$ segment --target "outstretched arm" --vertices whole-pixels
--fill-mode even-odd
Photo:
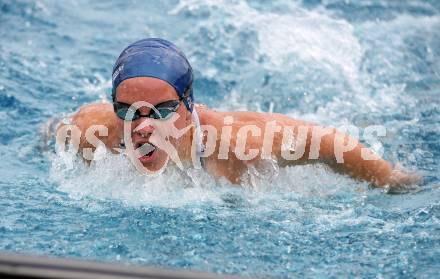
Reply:
[[[331,132],[323,136],[320,146],[319,157],[337,172],[348,174],[354,178],[370,182],[375,186],[380,187],[388,186],[393,189],[408,185],[417,183],[420,179],[418,175],[407,173],[402,170],[394,168],[392,164],[383,159],[371,150],[360,143],[355,139],[343,133],[339,132],[335,129],[331,129]],[[310,148],[313,149],[313,139],[312,139]]]
[[[417,183],[421,180],[418,175],[405,172],[394,167],[388,162],[363,145],[359,141],[348,135],[338,131],[334,128],[324,127],[301,121],[277,115],[276,120],[283,125],[283,139],[278,138],[278,144],[281,148],[278,153],[282,159],[282,163],[287,165],[296,164],[304,164],[318,162],[322,162],[326,164],[338,173],[347,174],[356,179],[367,181],[377,187],[385,187],[389,186],[392,189],[397,189],[403,186]],[[292,150],[296,155],[292,156],[295,160],[288,160],[284,155],[290,144],[286,139],[286,135],[290,135],[295,146]],[[290,134],[285,132],[286,129],[290,129]]]

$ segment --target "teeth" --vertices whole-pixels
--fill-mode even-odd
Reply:
[[[139,153],[143,156],[146,155],[151,152],[155,150],[156,148],[155,146],[149,143],[146,143],[144,144],[140,147],[138,149]]]

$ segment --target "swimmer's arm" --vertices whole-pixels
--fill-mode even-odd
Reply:
[[[409,174],[397,169],[393,168],[392,164],[381,158],[370,149],[366,147],[353,138],[332,128],[318,126],[299,121],[289,119],[288,121],[282,121],[290,127],[294,127],[294,137],[297,142],[297,146],[304,146],[303,152],[297,160],[292,161],[286,160],[281,155],[281,150],[278,150],[278,156],[285,165],[304,164],[319,162],[325,163],[336,172],[349,175],[356,179],[369,182],[374,186],[379,187],[385,187],[398,188],[402,186],[417,183],[421,178],[414,174]],[[304,127],[306,132],[301,137],[298,133],[300,127]],[[281,139],[278,138],[278,142],[277,146],[283,146]],[[287,125],[283,125],[285,129]],[[302,148],[295,148],[300,150]]]
[[[404,171],[393,168],[392,164],[382,158],[350,136],[332,129],[332,132],[324,136],[320,145],[319,158],[337,172],[347,174],[356,179],[369,182],[374,186],[379,187],[383,187],[388,186],[392,189],[416,183],[420,180],[419,176],[414,174],[406,173]]]
[[[89,104],[82,107],[71,116],[70,124],[60,124],[57,129],[57,144],[60,145],[72,144],[73,146],[77,146],[79,155],[83,154],[83,150],[90,147],[93,153],[98,145],[96,143],[90,142],[90,138],[86,137],[88,130],[90,134],[94,134],[108,149],[114,153],[120,142],[122,129],[119,126],[119,122],[114,112],[111,104],[98,103],[96,104]],[[70,130],[67,137],[66,136],[66,130]],[[85,157],[86,161],[91,161]]]

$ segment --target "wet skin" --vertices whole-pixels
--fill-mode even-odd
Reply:
[[[393,187],[416,183],[420,178],[416,175],[393,169],[393,165],[377,156],[375,160],[364,160],[361,156],[362,149],[375,157],[374,153],[352,138],[333,129],[327,134],[323,136],[319,146],[319,154],[313,159],[309,159],[313,131],[318,125],[294,119],[280,114],[248,112],[221,112],[210,109],[205,106],[195,105],[202,125],[210,125],[215,127],[218,132],[215,138],[215,148],[209,156],[204,158],[206,170],[217,178],[224,177],[234,184],[240,184],[243,175],[251,164],[257,164],[262,158],[263,135],[267,123],[276,120],[276,125],[282,128],[293,127],[293,135],[298,136],[298,126],[306,127],[306,135],[303,139],[304,154],[295,160],[282,159],[281,151],[283,132],[274,133],[271,157],[281,166],[322,162],[328,165],[336,172],[347,174],[356,179],[367,181],[375,186],[382,187],[386,185]],[[172,100],[179,100],[178,95],[172,86],[159,79],[147,77],[138,77],[125,80],[118,86],[116,96],[117,101],[130,104],[140,101],[145,101],[155,105]],[[87,128],[95,124],[105,125],[108,129],[108,136],[98,137],[110,150],[118,146],[122,138],[124,122],[114,114],[112,104],[90,104],[82,107],[72,117],[72,124],[77,125],[84,135]],[[234,151],[237,144],[238,130],[245,125],[254,125],[261,129],[261,135],[253,136],[248,135],[245,145],[246,154],[251,149],[260,149],[258,156],[251,160],[240,160]],[[131,123],[131,138],[135,147],[148,142],[151,135],[161,122],[156,120],[155,124],[147,125],[141,129],[135,129],[147,118],[141,117]],[[194,128],[178,139],[170,138],[170,141],[177,150],[180,158],[186,165],[191,165],[191,147],[193,142]],[[233,118],[230,144],[226,159],[219,159],[220,146],[222,141],[221,132],[225,124],[224,119],[229,116]],[[158,170],[166,163],[167,153],[157,147],[150,158],[140,158],[141,163],[150,170]],[[177,112],[179,116],[175,124],[176,128],[182,129],[192,124],[192,115],[181,102]],[[335,154],[335,148],[347,139],[356,141],[355,147],[350,151],[343,153],[343,163],[338,163]],[[81,136],[80,150],[86,147],[93,147]],[[151,109],[147,107],[139,108],[141,115],[148,115]],[[206,135],[202,141],[208,141]],[[334,141],[339,137],[342,141]]]

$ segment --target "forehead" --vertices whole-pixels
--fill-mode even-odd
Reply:
[[[116,100],[120,102],[129,103],[140,101],[145,101],[153,103],[158,103],[163,101],[174,100],[179,98],[175,89],[171,85],[164,81],[156,78],[150,77],[135,77],[123,81],[118,87],[116,91]]]

